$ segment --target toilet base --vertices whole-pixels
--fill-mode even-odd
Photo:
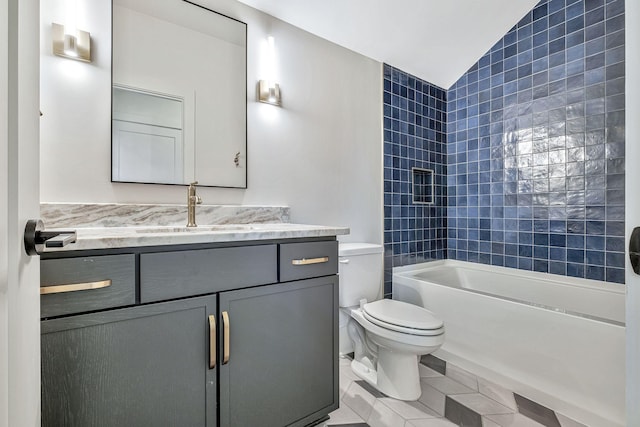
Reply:
[[[377,389],[377,374],[376,370],[369,368],[366,364],[361,362],[357,360],[353,360],[351,363],[351,368],[354,373],[359,377]]]
[[[378,359],[376,369],[372,369],[362,362],[357,360],[352,361],[351,366],[354,373],[380,391],[388,396],[399,400],[414,401],[420,397],[421,393],[420,380],[418,364],[418,357],[414,354],[405,354],[392,351],[383,347],[379,347],[378,352]]]

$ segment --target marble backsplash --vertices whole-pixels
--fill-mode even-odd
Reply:
[[[111,227],[134,226],[185,226],[187,221],[187,209],[186,205],[152,204],[102,204],[80,203],[40,203],[41,216],[46,228],[78,227]],[[290,208],[283,206],[243,206],[221,205],[197,205],[196,210],[196,223],[204,225],[228,224],[271,223],[288,223],[290,219]]]

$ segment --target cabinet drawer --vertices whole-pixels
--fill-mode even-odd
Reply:
[[[41,260],[41,317],[50,317],[135,304],[135,256],[130,254]]]
[[[252,246],[141,254],[140,259],[140,295],[142,303],[192,296],[277,282],[277,245]]]
[[[338,268],[338,241],[327,241],[325,242],[295,243],[280,244],[280,282],[337,274]]]

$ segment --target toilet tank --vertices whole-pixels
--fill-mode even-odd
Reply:
[[[348,307],[358,305],[361,299],[365,299],[370,302],[375,301],[378,297],[382,283],[383,265],[383,248],[381,245],[365,243],[339,243],[339,307]]]

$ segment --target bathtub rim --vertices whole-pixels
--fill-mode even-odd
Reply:
[[[589,279],[524,270],[515,269],[506,267],[489,265],[466,261],[448,260],[437,260],[392,268],[392,281],[396,282],[396,278],[428,283],[433,285],[446,287],[515,303],[590,320],[609,324],[614,326],[627,327],[625,322],[552,306],[530,302],[525,300],[499,295],[474,289],[452,286],[415,277],[416,273],[428,271],[438,267],[457,267],[488,272],[517,277],[522,277],[538,281],[543,281],[549,283],[559,283],[564,286],[583,288],[619,294],[624,300],[626,296],[626,289],[625,285]]]

